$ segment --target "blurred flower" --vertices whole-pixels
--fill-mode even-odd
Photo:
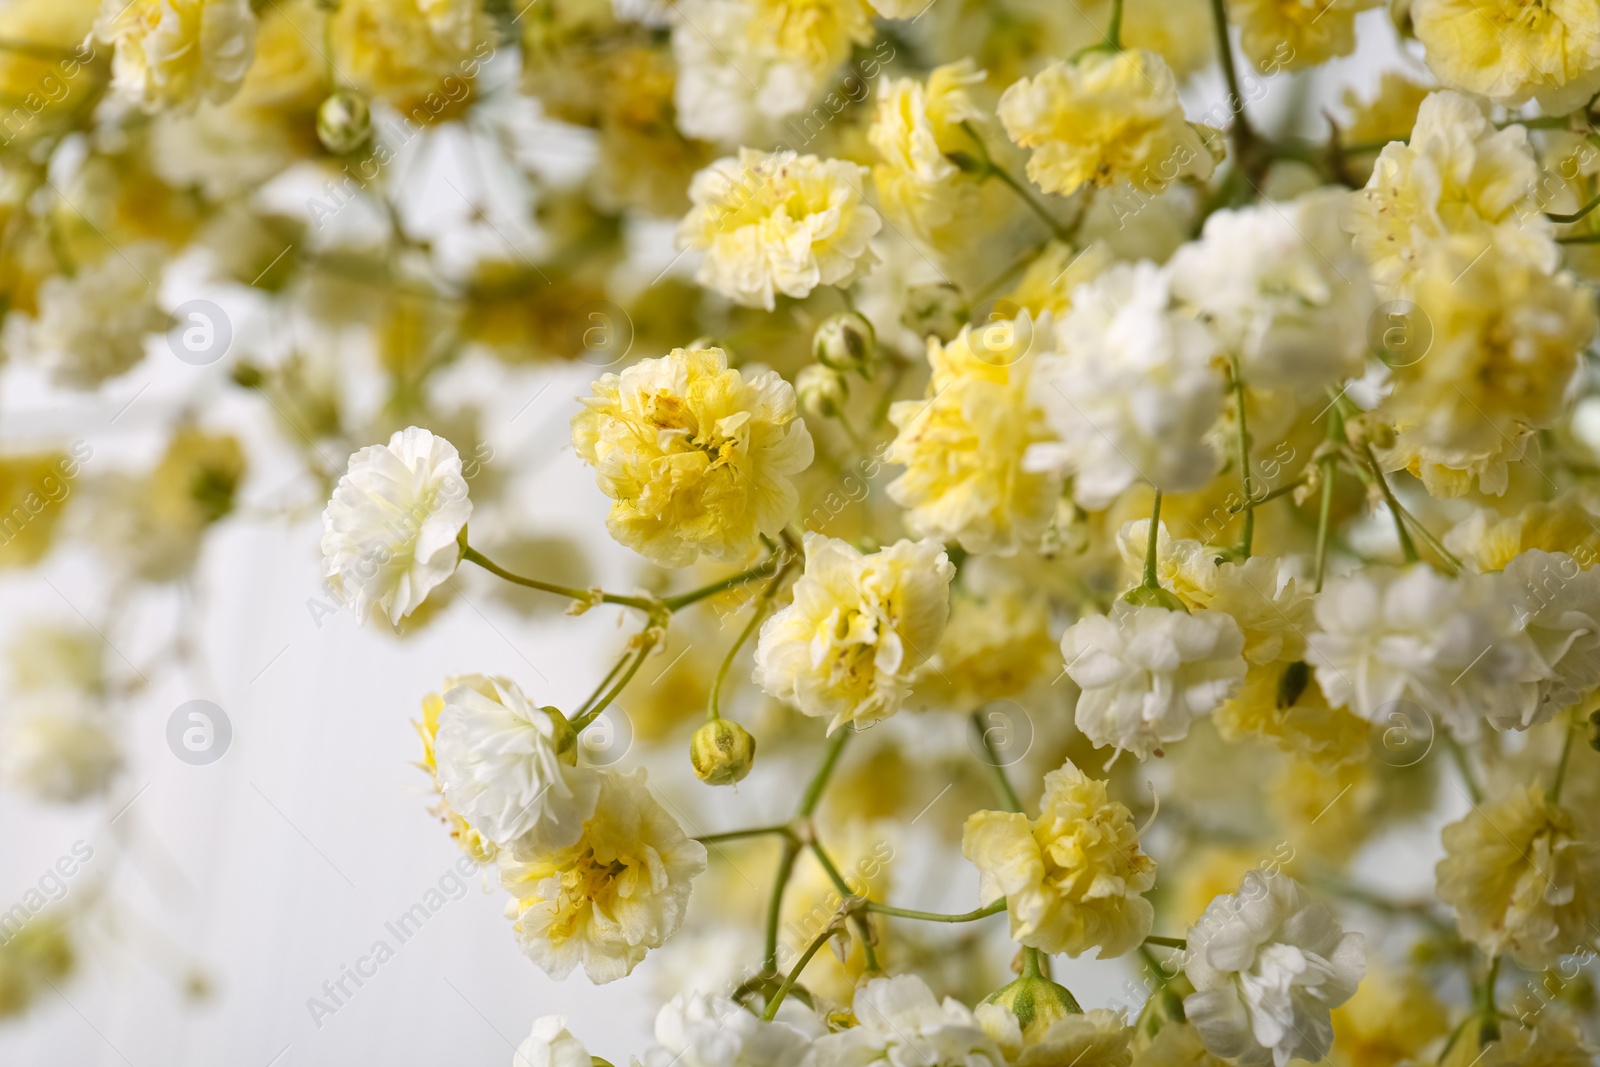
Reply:
[[[394,433],[387,446],[367,446],[353,455],[323,514],[322,548],[325,577],[335,594],[350,601],[359,619],[365,619],[373,605],[384,611],[393,625],[420,607],[430,591],[450,578],[459,563],[461,548],[457,541],[472,511],[459,453],[451,443],[415,425]]]
[[[1216,898],[1188,934],[1184,972],[1197,991],[1184,999],[1184,1012],[1212,1053],[1248,1064],[1272,1063],[1285,1067],[1291,1059],[1322,1060],[1334,1039],[1329,1010],[1345,1002],[1355,991],[1366,969],[1364,935],[1341,931],[1328,907],[1311,899],[1301,885],[1286,875],[1255,870],[1247,873],[1237,894]]]
[[[8,711],[0,753],[0,778],[42,801],[73,804],[107,790],[124,757],[107,721],[83,693],[60,688],[34,693],[12,703]]]
[[[962,837],[962,853],[979,868],[983,903],[1005,897],[1012,938],[1022,945],[1075,957],[1095,947],[1101,959],[1131,952],[1150,932],[1154,909],[1143,896],[1155,883],[1155,862],[1140,851],[1138,836],[1128,807],[1108,799],[1105,781],[1089,778],[1070,762],[1045,775],[1039,818],[1032,820],[1019,813],[980,811],[968,817]]]
[[[4,340],[7,351],[42,365],[59,384],[76,389],[91,389],[130,370],[144,358],[146,336],[166,330],[170,318],[156,303],[164,252],[156,242],[140,242],[108,254],[95,263],[80,267],[75,274],[56,274],[45,279],[38,289],[36,315],[14,314],[7,319]]]
[[[434,746],[443,798],[477,831],[496,845],[548,851],[572,846],[582,834],[584,821],[593,814],[600,787],[597,772],[576,766],[577,734],[556,709],[534,707],[515,684],[505,679],[472,675],[457,678],[444,695]]]
[[[746,559],[759,548],[761,536],[775,537],[792,516],[798,497],[791,479],[810,465],[814,451],[810,434],[796,412],[794,389],[775,372],[765,371],[746,379],[720,349],[675,349],[664,358],[642,360],[618,374],[606,374],[593,384],[594,394],[572,421],[572,439],[579,456],[595,467],[600,488],[614,500],[606,525],[615,539],[665,567],[687,567],[702,554],[729,562]]]
[[[922,979],[910,974],[871,978],[856,989],[852,1006],[858,1026],[820,1037],[814,1045],[819,1063],[845,1063],[865,1067],[913,1062],[939,1067],[1005,1067],[1003,1053],[983,1031],[971,1011],[950,997],[940,1003]]]
[[[152,112],[166,108],[194,109],[200,102],[221,103],[237,92],[253,59],[257,22],[249,0],[105,0],[94,30],[99,41],[115,45],[112,89],[120,98]]]
[[[553,978],[563,979],[580,963],[587,977],[598,985],[627,976],[651,948],[657,948],[681,926],[689,895],[691,879],[706,869],[706,847],[688,838],[676,821],[651,795],[642,769],[628,775],[602,772],[598,803],[578,842],[559,850],[529,849],[524,842],[500,853],[501,882],[515,899],[507,909],[524,952]]]
[[[701,284],[740,304],[773,310],[775,292],[801,299],[819,285],[847,286],[877,263],[869,243],[881,227],[881,217],[864,202],[860,187],[864,168],[848,161],[820,159],[815,155],[796,156],[787,148],[770,154],[742,148],[737,157],[723,157],[695,175],[689,191],[693,206],[677,228],[678,247],[706,252],[696,277]]]
[[[328,30],[332,66],[361,93],[390,102],[416,125],[426,125],[467,98],[480,66],[494,56],[495,49],[490,23],[481,6],[471,0],[342,0],[334,10]]]
[[[975,1012],[982,1026],[1002,1048],[1011,1067],[1054,1067],[1068,1063],[1077,1067],[1130,1067],[1132,1056],[1129,1045],[1132,1034],[1123,1012],[1097,1008],[1056,1019],[1032,1034],[1019,1027],[1017,1015],[995,1004],[983,1004]]]
[[[844,542],[809,532],[805,538],[805,569],[793,590],[793,602],[762,625],[756,653],[755,680],[774,698],[792,702],[803,714],[829,719],[829,733],[848,723],[869,723],[895,714],[908,694],[913,671],[937,649],[948,617],[948,588],[955,571],[940,544],[934,540],[902,541],[868,556]]]
[[[582,1042],[568,1031],[566,1017],[559,1015],[548,1015],[535,1020],[531,1033],[516,1048],[512,1067],[592,1067],[592,1059]]]
[[[1228,6],[1229,21],[1240,26],[1240,47],[1259,72],[1268,74],[1316,66],[1334,57],[1349,55],[1355,48],[1354,22],[1358,12],[1378,5],[1378,0],[1275,0],[1234,0]]]

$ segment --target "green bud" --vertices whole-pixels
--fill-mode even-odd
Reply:
[[[1163,587],[1139,585],[1122,597],[1124,601],[1135,606],[1143,606],[1158,607],[1187,614],[1188,610],[1177,596]]]
[[[907,328],[921,336],[937,336],[941,342],[947,342],[956,336],[967,322],[969,310],[959,290],[946,282],[912,286],[906,293],[900,322]]]
[[[337,155],[345,155],[361,147],[371,136],[371,115],[368,103],[364,96],[350,89],[338,89],[329,95],[318,108],[316,128],[319,140],[327,150]]]
[[[817,328],[813,338],[813,355],[819,363],[840,373],[854,371],[868,377],[876,352],[876,335],[871,323],[858,312],[848,311],[832,315]]]
[[[1600,751],[1600,709],[1590,714],[1589,721],[1589,744],[1595,751]]]
[[[1016,1017],[1025,1041],[1042,1035],[1054,1023],[1070,1015],[1082,1014],[1082,1009],[1069,990],[1047,978],[1025,975],[998,990],[985,999],[985,1003],[996,1004],[1006,1008]]]
[[[745,778],[753,766],[756,743],[753,737],[737,723],[722,718],[705,722],[693,735],[690,748],[691,761],[696,775],[701,781],[711,785],[731,785]]]
[[[558,758],[569,766],[577,764],[578,734],[569,721],[556,707],[545,706],[540,709],[545,712],[553,726],[552,743]]]
[[[1296,661],[1289,664],[1284,670],[1278,682],[1276,703],[1279,710],[1294,706],[1307,689],[1310,678],[1310,668],[1305,661]]]
[[[848,396],[847,381],[842,373],[820,363],[804,367],[795,378],[795,388],[798,401],[803,411],[810,415],[821,418],[831,418],[840,411]]]

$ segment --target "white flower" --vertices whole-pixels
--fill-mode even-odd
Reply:
[[[1302,398],[1362,374],[1368,349],[1367,328],[1374,300],[1366,269],[1339,227],[1338,208],[1345,194],[1319,191],[1287,204],[1268,203],[1213,213],[1206,221],[1200,240],[1181,247],[1169,263],[1173,295],[1199,312],[1227,351],[1238,355],[1244,380],[1252,389],[1287,392]]]
[[[646,1050],[641,1059],[643,1067],[749,1067],[800,1067],[810,1054],[812,1042],[824,1029],[804,1008],[786,1013],[784,1019],[764,1021],[727,997],[682,991],[664,1004],[656,1017],[654,1028],[655,1045]],[[786,999],[783,1009],[799,1002]]]
[[[255,55],[256,17],[248,0],[105,0],[94,33],[100,41],[115,45],[112,87],[117,96],[148,111],[195,107],[202,99],[219,104],[236,93]]]
[[[1076,725],[1096,747],[1111,745],[1145,759],[1161,744],[1187,737],[1192,719],[1215,710],[1232,695],[1246,671],[1242,632],[1233,618],[1223,613],[1202,610],[1189,614],[1156,606],[1135,606],[1119,600],[1110,615],[1087,616],[1068,629],[1061,640],[1067,673],[1082,690],[1075,713]]]
[[[518,687],[507,679],[467,676],[446,691],[434,745],[440,787],[449,806],[485,838],[503,848],[523,839],[529,847],[552,849],[570,846],[582,835],[584,821],[593,814],[601,783],[595,770],[575,766],[576,736],[557,710],[534,707]]]
[[[1197,991],[1184,999],[1184,1011],[1212,1053],[1248,1064],[1272,1063],[1284,1067],[1294,1057],[1317,1062],[1329,1051],[1334,1036],[1329,1010],[1349,999],[1365,972],[1365,946],[1362,934],[1342,932],[1327,906],[1311,900],[1299,884],[1280,872],[1248,871],[1237,894],[1217,896],[1188,933],[1184,970]]]
[[[11,353],[42,365],[57,383],[75,389],[91,389],[129,370],[144,358],[146,337],[167,328],[170,318],[156,303],[162,260],[161,248],[153,242],[138,242],[79,269],[75,275],[52,274],[38,286],[35,317],[14,312],[6,321],[5,346]]]
[[[686,836],[678,822],[652,797],[642,768],[629,775],[602,772],[599,798],[578,842],[556,850],[531,849],[524,841],[498,855],[502,885],[516,898],[506,908],[523,951],[553,978],[565,978],[580,963],[590,981],[599,984],[621,979],[681,927],[694,877],[706,870],[706,847]]]
[[[567,1020],[562,1015],[548,1015],[536,1020],[528,1037],[521,1042],[515,1052],[512,1067],[592,1067],[592,1057],[581,1042],[567,1030]]]
[[[1475,741],[1486,718],[1500,728],[1529,726],[1536,714],[1544,669],[1530,640],[1520,631],[1507,590],[1497,573],[1448,578],[1421,563],[1405,569],[1371,568],[1329,582],[1314,604],[1316,629],[1308,635],[1306,661],[1315,667],[1316,679],[1331,706],[1343,706],[1372,723],[1388,722],[1402,700],[1412,701],[1429,715],[1439,717],[1457,741]]]
[[[472,510],[458,450],[447,441],[418,426],[395,432],[387,446],[368,446],[354,454],[324,513],[322,547],[325,577],[335,594],[352,602],[358,618],[364,620],[375,603],[394,625],[421,605],[431,590],[452,576],[461,557],[457,539]]]
[[[1545,721],[1574,704],[1600,684],[1600,568],[1584,568],[1569,554],[1529,550],[1510,560],[1503,572],[1519,623],[1536,648],[1551,677],[1541,685],[1539,709],[1530,721],[1516,724],[1522,726]]]
[[[1033,445],[1027,464],[1034,469],[1063,468],[1072,474],[1075,499],[1086,509],[1103,509],[1136,480],[1145,480],[1166,492],[1194,489],[1205,483],[1217,467],[1216,449],[1205,439],[1221,412],[1223,381],[1209,364],[1217,345],[1204,326],[1195,319],[1171,309],[1166,272],[1150,263],[1119,264],[1073,292],[1073,307],[1057,326],[1059,353],[1040,356],[1034,375],[1036,396],[1060,442]]]
[[[829,733],[848,722],[872,722],[895,714],[909,693],[913,670],[937,651],[948,616],[948,588],[955,571],[938,541],[902,541],[869,556],[845,542],[808,532],[805,539],[805,569],[793,590],[793,602],[761,626],[754,678],[771,697],[791,702],[805,715],[830,718]]]
[[[738,156],[719,159],[694,175],[688,192],[693,205],[678,227],[677,246],[706,252],[696,277],[701,284],[741,304],[773,310],[776,291],[801,299],[819,285],[847,286],[878,262],[869,245],[882,224],[879,214],[865,203],[861,190],[865,168],[845,160],[824,160],[813,155],[797,156],[787,148],[770,154],[742,148]]]
[[[821,1037],[816,1043],[817,1062],[842,1067],[866,1067],[871,1064],[883,1064],[887,1067],[1005,1067],[1003,1054],[965,1006],[948,997],[941,1004],[921,978],[911,975],[872,978],[854,992],[853,1007],[858,1026]]]
[[[82,693],[65,689],[52,689],[29,694],[11,708],[4,734],[0,739],[0,775],[8,784],[44,801],[71,803],[105,791],[122,762],[122,754],[105,720]]]

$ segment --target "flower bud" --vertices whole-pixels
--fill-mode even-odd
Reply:
[[[697,778],[711,785],[731,785],[743,779],[749,772],[753,764],[756,743],[753,737],[737,723],[722,719],[705,722],[692,737],[690,751],[691,761]]]
[[[324,147],[334,154],[343,155],[354,151],[363,145],[371,135],[371,115],[368,103],[364,96],[350,89],[338,89],[329,95],[317,109],[317,135]]]
[[[876,335],[871,323],[858,312],[848,311],[832,315],[819,326],[813,337],[813,355],[819,363],[841,373],[854,371],[868,377],[876,352]]]
[[[575,766],[577,761],[578,734],[569,721],[556,707],[545,706],[540,709],[545,712],[551,722],[553,729],[551,737],[552,745],[559,759],[568,766]]]
[[[802,410],[811,415],[826,418],[836,415],[846,400],[848,391],[846,380],[842,373],[820,363],[804,367],[796,377],[795,386],[797,397]]]
[[[959,290],[946,282],[912,286],[905,295],[900,323],[920,336],[937,336],[941,342],[947,342],[956,336],[968,319],[968,308]]]
[[[1047,978],[1025,975],[998,990],[985,999],[984,1003],[998,1005],[1011,1012],[1016,1018],[1025,1042],[1043,1035],[1054,1023],[1074,1014],[1082,1014],[1082,1009],[1069,990]]]

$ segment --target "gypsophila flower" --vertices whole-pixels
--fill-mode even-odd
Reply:
[[[770,154],[742,148],[737,156],[720,159],[695,175],[688,191],[693,205],[677,229],[678,247],[706,253],[696,276],[700,283],[741,304],[773,310],[776,292],[800,299],[820,285],[847,286],[877,263],[869,244],[882,226],[881,217],[864,202],[860,188],[866,171],[857,164],[781,150]]]
[[[1119,600],[1109,615],[1086,616],[1067,630],[1061,639],[1067,673],[1082,690],[1075,712],[1075,724],[1096,747],[1109,745],[1145,759],[1162,744],[1187,737],[1193,719],[1216,710],[1237,688],[1246,671],[1240,627],[1228,614],[1201,610],[1191,614],[1156,606],[1135,606]]]
[[[1101,509],[1141,478],[1167,492],[1196,488],[1213,474],[1219,459],[1207,435],[1221,414],[1223,380],[1211,364],[1217,345],[1202,323],[1170,306],[1168,274],[1151,263],[1118,264],[1075,292],[1072,309],[1056,327],[1057,352],[1039,356],[1032,387],[1057,441],[1033,445],[1027,459],[1030,470],[1059,469],[1071,475],[1074,498],[1085,508]]]
[[[1097,1008],[1056,1019],[1033,1034],[1020,1027],[1017,1016],[1009,1009],[996,1004],[986,1003],[975,1009],[975,1015],[987,1033],[1001,1046],[1011,1067],[1050,1067],[1068,1063],[1076,1067],[1130,1067],[1132,1060],[1130,1041],[1132,1034],[1123,1011]]]
[[[1102,959],[1129,952],[1150,933],[1154,909],[1142,895],[1154,886],[1156,862],[1142,853],[1130,811],[1107,797],[1105,782],[1090,778],[1070,762],[1046,775],[1038,819],[1010,812],[979,811],[968,818],[962,835],[962,853],[980,869],[983,902],[1005,897],[1012,939],[1024,945],[1076,957],[1094,947]]]
[[[461,548],[457,541],[472,511],[460,455],[451,443],[415,425],[393,435],[387,446],[367,446],[353,455],[323,514],[322,554],[324,575],[333,593],[350,603],[362,621],[375,606],[395,624],[418,608],[432,589],[450,579],[460,560]]]
[[[1530,7],[1518,4],[1479,6],[1470,0],[1418,0],[1408,12],[1417,37],[1424,45],[1428,66],[1444,84],[1515,107],[1535,97],[1547,114],[1562,114],[1585,102],[1600,86],[1600,6],[1592,0],[1580,0]]]
[[[805,568],[793,591],[794,602],[763,623],[758,641],[754,679],[770,696],[793,703],[803,714],[829,719],[829,733],[848,723],[869,723],[895,714],[908,694],[913,671],[937,650],[949,614],[948,590],[954,571],[941,545],[931,540],[903,541],[866,556],[845,542],[809,532],[805,538]]]
[[[123,765],[124,757],[105,717],[97,711],[84,693],[56,688],[28,694],[8,707],[0,740],[0,780],[43,801],[73,804],[107,790],[116,771]]]
[[[1569,554],[1529,550],[1508,562],[1503,573],[1520,627],[1532,642],[1550,677],[1541,683],[1539,709],[1523,725],[1544,721],[1572,706],[1600,685],[1600,568],[1583,566]]]
[[[642,360],[620,373],[601,376],[572,423],[572,439],[579,456],[595,467],[598,485],[614,502],[606,522],[613,537],[664,567],[687,566],[703,554],[719,560],[740,561],[759,549],[761,536],[776,536],[794,511],[797,496],[791,478],[811,464],[814,446],[804,423],[797,415],[794,389],[774,372],[764,371],[748,377],[729,367],[722,349],[675,349],[663,358]]]
[[[517,1046],[511,1067],[592,1067],[591,1056],[581,1042],[568,1031],[566,1017],[559,1015],[548,1015],[536,1020],[529,1035]]]
[[[1013,143],[1032,150],[1026,175],[1047,192],[1068,195],[1085,184],[1103,186],[1126,181],[1146,190],[1158,189],[1179,178],[1207,178],[1215,164],[1203,139],[1185,119],[1173,72],[1158,54],[1137,49],[1113,52],[1093,51],[1072,62],[1057,62],[1009,87],[1000,99],[997,112]]]
[[[940,1003],[923,980],[915,975],[905,974],[891,977],[874,977],[856,988],[852,1005],[858,1026],[820,1037],[815,1044],[817,1061],[865,1067],[880,1065],[887,1067],[916,1063],[922,1067],[1005,1067],[1003,1053],[983,1031],[971,1011],[950,997]]]
[[[799,1067],[809,1059],[812,1043],[824,1030],[811,1013],[791,1012],[782,1019],[763,1022],[743,1006],[723,996],[682,991],[664,1004],[653,1022],[655,1042],[639,1060],[643,1067],[667,1067],[678,1062],[687,1067]]]
[[[584,823],[582,837],[570,847],[552,850],[519,847],[499,853],[501,883],[515,898],[507,908],[523,951],[553,978],[564,978],[580,963],[589,980],[598,984],[625,978],[652,948],[660,947],[682,924],[693,878],[706,869],[706,847],[688,838],[674,818],[653,798],[641,769],[628,776],[604,772],[594,815]]]
[[[117,96],[150,112],[172,107],[192,109],[203,100],[216,104],[225,101],[238,90],[253,59],[257,21],[249,0],[104,0],[95,31],[98,40],[114,46],[112,90]]]
[[[1237,894],[1218,896],[1189,931],[1183,969],[1196,991],[1183,1000],[1184,1012],[1212,1053],[1248,1064],[1271,1063],[1283,1067],[1292,1059],[1320,1060],[1331,1048],[1333,1033],[1329,1011],[1352,996],[1366,968],[1364,935],[1342,931],[1327,906],[1312,899],[1297,881],[1281,873],[1253,870],[1246,874]]]
[[[969,58],[933,69],[925,84],[912,79],[891,79],[882,83],[868,139],[882,160],[871,170],[880,205],[892,218],[926,240],[935,230],[949,223],[960,205],[962,188],[957,182],[960,170],[947,154],[966,147],[971,140],[960,125],[983,118],[971,99],[966,87],[983,82],[984,76]]]
[[[557,709],[535,707],[512,681],[500,678],[465,675],[446,689],[433,746],[444,800],[475,830],[499,848],[516,845],[545,850],[564,848],[575,843],[583,831],[583,822],[593,814],[601,783],[596,771],[576,766],[576,738],[571,727]]]
[[[1561,957],[1593,942],[1596,894],[1600,887],[1600,858],[1593,841],[1579,837],[1570,812],[1546,798],[1544,783],[1513,788],[1477,807],[1441,832],[1446,855],[1436,866],[1439,899],[1454,908],[1462,936],[1491,956],[1509,955],[1524,967],[1535,971],[1554,967]]]

